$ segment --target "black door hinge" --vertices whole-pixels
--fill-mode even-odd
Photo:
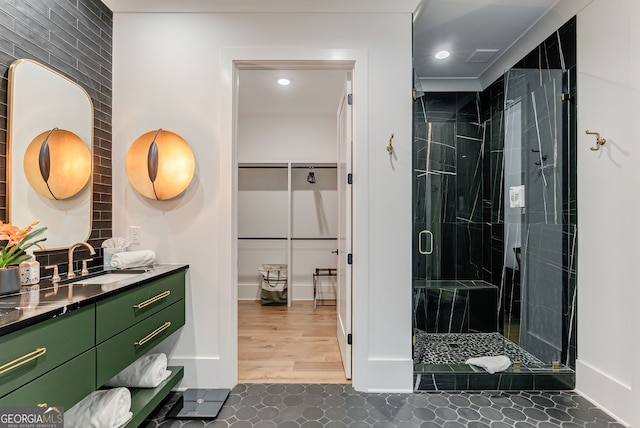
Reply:
[[[348,105],[353,105],[353,94],[348,94],[347,97],[347,101]]]
[[[348,334],[347,337],[347,344],[350,345],[352,344],[352,334]]]
[[[352,263],[352,255],[350,252],[347,256],[347,262],[350,266]]]
[[[353,180],[353,176],[352,173],[348,173],[347,176],[347,184],[352,184]]]

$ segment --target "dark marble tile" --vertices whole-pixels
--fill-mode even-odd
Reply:
[[[558,373],[554,374],[534,374],[534,384],[533,389],[538,390],[572,390],[575,386],[575,373]]]
[[[534,375],[526,373],[505,373],[500,376],[498,387],[499,390],[534,390],[534,383],[533,381]]]
[[[469,331],[474,332],[485,332],[487,333],[499,331],[498,320],[498,288],[496,287],[469,292]]]
[[[452,390],[456,390],[456,379],[457,375],[453,374],[447,374],[437,373],[433,375],[435,385],[437,390],[443,391]]]

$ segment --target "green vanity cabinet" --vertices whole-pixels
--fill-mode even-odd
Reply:
[[[157,265],[140,275],[140,279],[110,283],[108,288],[95,283],[82,289],[88,294],[94,289],[94,294],[68,308],[65,302],[55,300],[40,303],[38,321],[29,318],[28,312],[23,314],[26,327],[3,330],[8,326],[0,321],[0,406],[26,407],[44,405],[68,409],[179,329],[185,322],[185,282],[187,265]],[[126,428],[137,427],[182,379],[184,372],[183,367],[168,367],[172,375],[157,388],[143,389],[131,388],[133,418],[126,424]],[[58,285],[64,296],[66,284]],[[46,289],[41,292],[41,299],[46,296]]]
[[[57,316],[53,318],[0,337],[0,366],[4,367],[4,373],[0,374],[0,398],[12,391],[68,361],[95,346],[95,312],[92,306]]]

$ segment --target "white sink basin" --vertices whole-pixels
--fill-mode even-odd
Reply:
[[[78,279],[72,283],[74,284],[107,284],[135,277],[141,275],[138,273],[109,273],[85,279]]]

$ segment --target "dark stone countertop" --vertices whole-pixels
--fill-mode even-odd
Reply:
[[[130,269],[105,271],[100,269],[85,276],[79,275],[75,278],[54,283],[49,280],[44,280],[37,284],[29,286],[22,286],[19,293],[0,296],[0,337],[28,326],[69,312],[88,305],[124,290],[132,288],[189,268],[188,264],[158,264],[149,267]],[[83,284],[84,280],[90,283]]]

